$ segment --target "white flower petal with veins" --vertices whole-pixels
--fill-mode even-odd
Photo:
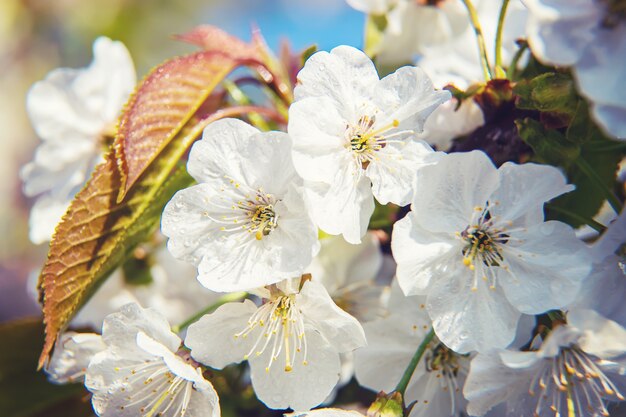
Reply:
[[[80,381],[83,379],[88,365],[94,355],[106,349],[106,345],[99,334],[87,333],[66,332],[61,335],[58,341],[49,363],[45,370],[50,381],[62,384]]]
[[[128,304],[122,308],[120,312],[112,314],[105,319],[102,338],[107,348],[94,356],[90,363],[85,376],[85,385],[93,393],[92,402],[95,412],[102,417],[134,417],[139,416],[150,417],[154,416],[173,417],[220,417],[220,409],[217,394],[210,383],[205,380],[199,367],[194,367],[194,362],[187,357],[185,351],[179,351],[181,341],[169,328],[169,324],[156,311],[144,309],[135,304]]]
[[[425,309],[425,297],[421,296],[405,297],[397,286],[393,286],[389,305],[390,314],[385,318],[363,324],[369,344],[355,352],[355,362],[356,378],[360,384],[375,391],[392,392],[403,375],[416,350],[432,326],[430,319]],[[469,367],[469,356],[456,354],[440,342],[436,337],[427,345],[422,359],[418,364],[405,392],[405,404],[415,402],[409,417],[445,417],[458,416],[465,408],[466,402],[461,392]]]
[[[45,79],[34,84],[27,95],[27,110],[34,129],[43,142],[36,150],[34,160],[24,166],[20,174],[24,184],[24,193],[31,197],[38,196],[30,218],[30,239],[35,243],[42,243],[50,240],[56,226],[74,196],[85,183],[96,164],[102,161],[102,153],[106,146],[105,139],[113,137],[117,118],[136,83],[135,70],[128,51],[123,44],[101,36],[94,42],[93,49],[94,59],[88,67],[80,69],[60,68],[50,73]]]
[[[185,343],[190,349],[193,358],[209,366],[220,369],[229,364],[249,360],[252,383],[258,398],[271,408],[291,408],[295,410],[309,409],[323,402],[339,380],[340,367],[339,354],[351,351],[365,344],[363,329],[356,319],[337,307],[321,284],[307,280],[299,292],[287,282],[272,286],[269,297],[259,308],[248,300],[242,303],[229,303],[222,306],[213,313],[205,316],[189,327]]]
[[[618,0],[573,0],[569,1],[547,0],[522,0],[530,12],[530,16],[527,28],[528,39],[532,52],[544,63],[561,66],[572,66],[580,93],[591,101],[591,113],[602,128],[610,135],[618,139],[626,140],[626,99],[621,89],[626,70],[623,57],[626,52],[626,17],[622,3]]]
[[[422,167],[436,162],[438,155],[425,143],[417,140],[415,135],[421,132],[428,117],[439,105],[451,98],[448,91],[436,91],[428,78],[418,67],[404,67],[380,80],[372,61],[362,52],[347,46],[340,46],[329,52],[318,52],[310,58],[298,75],[298,83],[294,92],[296,100],[290,108],[288,131],[293,140],[293,156],[296,169],[305,182],[305,186],[314,221],[328,234],[342,234],[349,243],[359,243],[365,231],[374,206],[373,196],[383,205],[389,202],[406,206],[412,197],[411,186],[415,171]]]
[[[619,390],[626,382],[624,373],[626,346],[626,329],[588,309],[567,316],[568,324],[559,325],[545,337],[538,350],[520,351],[495,350],[488,353],[479,353],[472,361],[463,393],[469,402],[468,413],[473,416],[482,416],[497,404],[506,403],[508,417],[527,416],[552,417],[556,415],[570,415],[595,417],[608,416],[606,401],[624,401],[624,393]]]
[[[211,124],[204,130],[203,139],[194,144],[189,157],[188,171],[200,183],[176,193],[164,210],[162,218],[162,233],[169,237],[168,248],[175,257],[198,266],[198,280],[209,289],[216,291],[228,291],[245,290],[270,284],[301,274],[318,248],[317,231],[309,216],[301,190],[301,181],[294,170],[291,158],[291,142],[286,134],[279,132],[262,133],[244,122],[234,119],[224,119]]]
[[[513,341],[516,326],[521,314],[539,314],[551,309],[562,308],[575,299],[583,279],[590,273],[591,256],[586,246],[576,238],[572,229],[563,223],[543,220],[543,206],[545,202],[572,189],[558,170],[552,167],[533,164],[516,165],[508,163],[497,169],[483,152],[446,154],[437,165],[424,167],[417,173],[415,197],[409,214],[394,225],[392,248],[398,267],[397,274],[400,286],[407,295],[422,294],[427,296],[426,306],[438,336],[449,347],[457,352],[482,351],[505,347]]]

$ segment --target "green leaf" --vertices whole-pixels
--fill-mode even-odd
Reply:
[[[146,254],[145,256],[141,257],[132,256],[123,263],[122,268],[124,280],[127,284],[138,286],[151,284],[154,281],[151,270],[153,263],[150,255]]]
[[[596,174],[596,179],[592,178],[577,165],[572,165],[566,172],[570,183],[574,184],[576,188],[573,192],[563,195],[552,201],[551,205],[571,211],[582,218],[592,218],[597,214],[607,197],[607,191],[611,191],[615,183],[615,175],[617,167],[623,156],[620,152],[586,152],[583,149],[584,161],[594,169]],[[548,217],[564,221],[576,228],[585,224],[582,220],[566,216],[560,217],[556,212]]]
[[[580,156],[580,147],[571,143],[558,131],[544,128],[540,122],[529,118],[515,121],[518,128],[519,134],[523,141],[527,143],[533,150],[537,158],[543,162],[558,166],[568,167]]]
[[[371,229],[390,229],[387,231],[391,231],[391,227],[395,221],[399,208],[398,206],[390,203],[390,204],[383,205],[375,201],[375,209],[370,220],[368,228]]]
[[[90,401],[83,401],[83,397],[87,397],[87,392],[82,384],[57,385],[51,384],[43,373],[36,371],[36,365],[43,339],[43,326],[39,318],[21,320],[0,324],[0,338],[3,342],[0,346],[0,417],[33,417],[37,416],[56,417],[66,417],[93,416]],[[72,409],[67,409],[67,404],[72,404]]]
[[[547,218],[560,220],[577,227],[587,223],[583,219],[591,219],[595,216],[606,199],[614,199],[612,192],[615,182],[615,176],[617,165],[623,156],[623,152],[617,152],[610,150],[600,152],[596,150],[599,144],[611,142],[600,136],[586,137],[584,126],[571,125],[577,130],[569,140],[559,131],[551,129],[545,129],[540,122],[530,119],[516,121],[521,138],[532,147],[538,161],[560,167],[564,169],[569,182],[575,185],[576,189],[552,201],[548,207]],[[596,127],[587,125],[590,132],[599,132]],[[585,142],[580,145],[574,142]]]
[[[51,242],[47,260],[39,278],[40,288],[43,292],[43,307],[46,337],[39,363],[41,368],[47,360],[58,336],[77,311],[111,272],[127,258],[135,246],[149,237],[158,226],[162,209],[176,191],[190,184],[192,180],[179,160],[200,132],[193,130],[178,140],[172,141],[136,184],[122,203],[116,202],[121,183],[114,152],[110,151],[104,162],[96,168],[89,182],[76,196],[57,228]]]
[[[514,93],[519,96],[517,104],[517,108],[563,114],[571,116],[576,112],[579,99],[576,93],[574,82],[569,75],[557,73],[546,73],[529,80],[525,80],[518,82],[514,89]]]

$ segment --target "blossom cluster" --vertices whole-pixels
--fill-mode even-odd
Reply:
[[[186,167],[195,184],[178,191],[163,209],[160,233],[130,258],[148,266],[148,282],[137,282],[127,266],[118,269],[75,318],[74,325],[94,327],[95,333],[64,332],[46,369],[53,383],[84,382],[98,416],[221,416],[215,376],[231,365],[247,361],[250,371],[243,377],[268,409],[292,409],[295,416],[357,416],[359,412],[315,407],[332,404],[339,389],[354,377],[359,385],[375,391],[401,391],[406,416],[605,416],[609,402],[623,401],[626,394],[626,343],[625,272],[626,214],[614,213],[615,220],[592,242],[564,221],[546,218],[545,205],[575,189],[565,171],[548,160],[500,159],[484,147],[463,148],[477,132],[487,132],[491,116],[485,102],[450,93],[480,83],[480,54],[473,52],[475,28],[462,1],[348,0],[353,7],[387,21],[375,53],[380,67],[417,60],[418,66],[403,66],[381,78],[374,62],[362,51],[345,45],[312,54],[299,71],[284,129],[262,129],[241,119],[225,118],[208,124],[189,152]],[[50,240],[54,226],[101,156],[136,77],[128,53],[122,44],[101,37],[94,43],[94,63],[82,70],[59,69],[30,89],[28,111],[44,144],[22,172],[27,195],[40,195],[31,213],[31,239],[38,243]],[[625,44],[624,2],[584,0],[568,3],[543,0],[511,1],[509,17],[526,21],[529,49],[543,65],[571,66],[577,89],[590,103],[592,117],[614,145],[626,136],[623,98],[610,86],[626,67],[614,61]],[[524,65],[515,54],[514,38],[525,36],[524,24],[507,24],[495,72]],[[485,22],[485,37],[495,39],[499,1],[481,0],[469,9]],[[394,210],[387,227],[375,227],[375,217],[386,207]],[[573,32],[582,24],[585,37]]]

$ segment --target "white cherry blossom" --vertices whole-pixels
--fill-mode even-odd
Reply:
[[[592,310],[581,310],[567,314],[568,324],[559,325],[548,334],[538,350],[524,351],[510,351],[502,350],[478,354],[472,361],[469,375],[464,388],[464,394],[468,400],[468,413],[472,416],[481,416],[497,404],[507,402],[507,417],[529,416],[548,417],[573,415],[594,417],[609,416],[606,406],[607,401],[624,401],[624,393],[620,387],[625,387],[626,353],[626,330],[615,322],[605,319]]]
[[[439,151],[447,151],[452,144],[452,140],[459,137],[470,133],[485,123],[484,117],[480,106],[472,99],[463,100],[460,105],[456,98],[453,98],[437,108],[426,121],[423,132],[418,135],[418,138],[425,141]]]
[[[505,347],[513,341],[516,326],[521,314],[539,314],[551,309],[563,307],[574,300],[584,279],[590,271],[591,257],[586,246],[576,238],[571,227],[557,221],[544,222],[543,204],[573,188],[565,183],[565,177],[554,167],[529,163],[521,165],[506,163],[497,169],[483,152],[448,154],[435,165],[421,169],[417,174],[415,194],[410,213],[395,224],[392,239],[392,250],[398,266],[397,275],[400,286],[407,295],[423,294],[427,296],[426,306],[437,335],[448,346],[457,352],[482,351],[497,347]]]
[[[622,212],[617,218],[591,247],[593,258],[593,268],[589,276],[584,282],[578,297],[574,302],[567,307],[568,310],[587,309],[592,309],[608,319],[618,322],[621,326],[626,326],[626,306],[624,302],[626,296],[626,211],[622,210]]]
[[[321,229],[330,234],[342,234],[349,243],[359,243],[366,230],[367,225],[374,208],[373,196],[382,204],[393,203],[405,206],[412,199],[411,185],[416,169],[434,162],[436,155],[426,143],[416,140],[415,135],[423,130],[424,122],[436,107],[450,98],[448,91],[436,91],[430,81],[420,69],[413,67],[404,67],[380,80],[372,61],[362,52],[349,46],[340,46],[329,52],[318,52],[309,59],[298,75],[298,84],[295,89],[295,101],[290,108],[288,131],[293,140],[293,156],[296,169],[303,178],[314,220]]]
[[[80,69],[59,68],[49,73],[45,79],[34,84],[27,95],[27,109],[33,128],[42,141],[35,153],[33,161],[24,166],[21,173],[24,184],[24,193],[31,197],[37,196],[30,217],[30,239],[37,244],[49,241],[54,231],[74,196],[86,182],[96,164],[101,162],[103,153],[115,134],[116,122],[124,104],[135,87],[136,77],[134,66],[128,51],[122,43],[101,36],[94,42],[93,49],[94,59],[88,67]]]
[[[425,309],[425,297],[419,296],[405,297],[397,286],[393,288],[389,304],[390,316],[363,325],[369,345],[356,351],[355,358],[356,378],[361,385],[376,391],[392,392],[398,384],[417,349],[432,326],[430,319]],[[405,392],[405,404],[415,403],[409,417],[444,417],[457,416],[464,411],[466,402],[461,392],[469,368],[470,356],[457,354],[448,348],[435,336],[427,346],[423,356],[417,366]]]
[[[608,133],[617,138],[626,139],[626,97],[622,92],[622,83],[626,73],[626,66],[623,57],[626,52],[626,17],[623,0],[573,0],[569,1],[547,0],[523,0],[530,13],[530,17],[527,28],[529,44],[534,54],[544,63],[560,66],[572,66],[580,92],[592,102],[592,113],[597,121]]]
[[[249,300],[239,303],[229,303],[222,306],[213,313],[205,316],[189,327],[185,343],[191,350],[192,357],[200,362],[217,369],[246,360],[250,363],[252,385],[258,398],[271,408],[282,409],[307,410],[323,402],[339,380],[340,368],[339,353],[349,352],[365,344],[365,337],[361,326],[358,321],[335,305],[322,285],[313,281],[305,281],[299,291],[300,279],[286,281],[269,287],[265,292],[263,305],[258,306]]]
[[[198,266],[198,280],[209,289],[216,291],[244,290],[274,283],[286,278],[300,275],[318,249],[317,230],[310,218],[301,193],[301,181],[295,172],[291,158],[291,141],[286,134],[279,132],[261,132],[242,121],[234,119],[224,119],[211,124],[205,130],[202,139],[193,145],[189,158],[188,171],[199,183],[178,192],[166,206],[162,218],[162,233],[169,237],[168,249],[177,258]]]
[[[104,321],[102,338],[107,348],[93,357],[86,372],[85,385],[93,393],[92,402],[95,412],[102,417],[150,417],[154,416],[173,417],[220,417],[220,410],[218,397],[210,382],[204,379],[201,370],[181,347],[181,341],[170,329],[168,322],[156,310],[144,309],[135,304],[128,304],[122,308],[120,312],[109,315]]]
[[[347,0],[348,4],[360,11],[374,15],[385,15],[387,23],[380,42],[374,51],[379,62],[383,64],[405,64],[413,61],[416,54],[423,53],[425,48],[446,43],[460,35],[470,25],[467,11],[461,2],[456,0]]]
[[[64,384],[83,380],[87,368],[94,355],[106,349],[106,345],[103,341],[101,335],[93,333],[87,333],[65,332],[59,338],[56,344],[55,349],[45,370],[48,375],[49,380],[55,383]]]
[[[347,242],[340,236],[329,236],[320,240],[320,251],[306,270],[310,274],[312,280],[322,283],[336,304],[361,322],[369,321],[379,317],[384,314],[384,297],[387,286],[376,281],[383,264],[383,256],[377,236],[372,232],[368,232],[360,244],[354,245]]]

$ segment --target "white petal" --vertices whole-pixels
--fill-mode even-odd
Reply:
[[[332,408],[324,408],[303,412],[297,412],[286,414],[285,413],[285,417],[364,417],[364,415],[356,411],[351,411]]]
[[[367,168],[366,174],[372,181],[372,191],[376,199],[382,204],[392,203],[402,206],[409,204],[413,198],[413,185],[416,173],[422,167],[436,163],[440,155],[436,153],[424,142],[409,140],[401,144],[389,144],[383,149],[378,152],[378,159],[371,162]]]
[[[35,203],[31,209],[29,220],[29,238],[34,244],[39,244],[50,241],[58,224],[68,208],[71,200],[64,201],[60,201],[48,196],[41,196]]]
[[[450,276],[446,279],[440,279],[434,282],[432,288],[427,297],[427,309],[433,321],[433,326],[439,339],[451,349],[460,353],[466,353],[475,350],[482,352],[495,348],[504,348],[513,341],[520,313],[508,302],[500,286],[492,291],[486,283],[479,282],[476,290],[472,291],[473,280],[471,276],[472,272],[468,270]]]
[[[245,329],[250,318],[257,308],[252,301],[247,300],[242,303],[229,303],[225,304],[212,313],[204,316],[188,328],[184,344],[191,349],[192,357],[200,362],[217,369],[221,369],[230,364],[241,362],[249,351],[254,341],[241,338],[237,338],[233,336]]]
[[[499,220],[512,222],[525,225],[542,222],[544,217],[543,210],[543,204],[562,194],[572,191],[575,187],[567,183],[566,177],[556,168],[549,165],[542,165],[531,163],[527,163],[520,165],[508,162],[498,169],[500,180],[500,185],[490,198],[490,202],[495,204],[489,208],[491,216],[497,216]]]
[[[567,316],[568,324],[584,332],[578,342],[583,351],[595,355],[602,359],[608,359],[620,356],[626,354],[626,330],[623,326],[616,322],[603,317],[593,310],[584,310],[579,309],[568,312]]]
[[[321,282],[331,295],[334,296],[335,291],[340,291],[354,284],[374,280],[382,265],[382,255],[378,238],[372,233],[368,233],[360,244],[354,245],[347,242],[340,236],[329,236],[320,240],[321,248],[319,252],[305,271],[312,273],[312,279]]]
[[[250,138],[259,133],[258,129],[238,119],[227,119],[219,120],[208,125],[204,130],[202,139],[194,143],[190,152],[187,168],[189,172],[197,181],[207,183],[217,180],[220,184],[225,174],[236,181],[240,181],[250,185],[256,178],[250,178],[250,168],[257,157],[264,157],[256,152],[257,148]],[[237,159],[232,156],[238,154]]]
[[[622,140],[626,139],[626,109],[624,106],[620,106],[597,104],[592,103],[592,114],[601,127],[610,135],[618,139]]]
[[[105,37],[99,37],[93,44],[94,60],[78,82],[82,97],[87,102],[97,108],[103,120],[109,123],[113,123],[136,86],[136,74],[130,53],[120,41],[112,41]],[[96,86],[102,90],[94,91]]]
[[[124,305],[119,312],[111,314],[105,318],[102,333],[104,342],[109,346],[115,346],[121,349],[125,349],[136,346],[136,335],[140,332],[144,333],[172,351],[177,351],[181,343],[180,338],[170,330],[170,325],[160,313],[152,309],[145,309],[134,303]]]
[[[623,94],[619,93],[622,81],[626,75],[626,67],[620,57],[626,53],[626,26],[622,23],[613,28],[597,30],[595,38],[584,51],[580,60],[576,65],[574,74],[581,93],[596,105],[604,105],[622,109],[622,111],[626,111],[626,99]],[[626,135],[618,135],[609,126],[605,126],[609,132],[621,138],[626,138]]]
[[[504,245],[502,255],[509,267],[509,271],[499,270],[498,278],[509,301],[522,312],[528,314],[539,314],[551,309],[562,307],[572,302],[578,293],[583,279],[587,277],[591,269],[591,256],[586,245],[577,239],[571,227],[556,221],[548,221],[511,234],[511,243]]]
[[[76,316],[72,319],[71,325],[75,328],[81,328],[85,327],[100,331],[102,328],[103,320],[110,314],[116,312],[129,303],[134,303],[141,304],[130,290],[129,286],[126,285],[124,275],[120,268],[111,274],[95,293],[80,310]]]
[[[216,191],[208,185],[201,183],[179,191],[175,194],[165,207],[162,215],[161,226],[162,233],[169,238],[167,245],[169,251],[176,258],[197,265],[210,248],[208,246],[219,232],[219,225],[212,221],[208,216],[210,208],[209,197]]]
[[[446,155],[440,159],[438,163],[432,166],[427,166],[418,171],[412,209],[416,214],[416,219],[423,228],[433,232],[462,232],[467,226],[478,206],[483,206],[493,191],[497,188],[499,179],[495,166],[483,152],[477,151],[466,153],[458,153]]]
[[[394,224],[391,245],[393,256],[397,263],[397,275],[399,284],[406,295],[424,294],[432,279],[445,279],[454,262],[460,262],[462,248],[446,233],[433,233],[422,228],[415,219],[415,215],[412,211],[404,218]]]
[[[309,97],[328,96],[335,100],[338,108],[345,106],[349,108],[356,108],[356,98],[367,96],[372,87],[379,79],[376,69],[370,58],[361,51],[349,46],[344,45],[334,48],[330,53],[322,51],[316,53],[309,58],[297,76],[298,82],[294,90],[295,101]]]
[[[574,0],[566,2],[557,0],[522,0],[530,12],[527,29],[530,46],[532,51],[542,62],[562,66],[568,66],[577,62],[588,43],[592,41],[594,36],[594,30],[602,16],[602,7],[594,2],[586,0]]]
[[[44,140],[57,142],[65,140],[82,141],[91,142],[103,127],[102,122],[89,113],[83,102],[72,91],[72,86],[81,74],[81,70],[61,68],[51,72],[45,79],[34,84],[29,91],[27,97],[27,110],[33,126],[38,136]]]
[[[577,298],[573,303],[568,306],[568,310],[585,309],[593,309],[605,317],[623,324],[626,323],[626,306],[624,302],[626,298],[626,277],[619,264],[624,261],[619,256],[609,256],[600,263],[594,264],[591,274],[583,281],[581,289]]]
[[[458,109],[458,100],[453,98],[435,109],[425,122],[424,129],[417,137],[426,142],[440,151],[447,151],[450,147],[452,143],[452,139],[468,134],[485,123],[483,114],[481,109],[475,101],[471,100],[464,100]]]
[[[463,393],[469,402],[467,409],[468,414],[474,416],[481,416],[485,414],[496,405],[508,401],[515,391],[527,393],[533,373],[533,369],[522,371],[512,369],[506,366],[500,361],[500,357],[492,352],[488,354],[479,354],[472,360],[470,371],[464,386]],[[525,353],[528,355],[534,355],[531,353]]]
[[[66,332],[60,337],[53,354],[46,369],[49,378],[52,382],[65,384],[63,383],[75,382],[83,378],[88,365],[94,355],[106,349],[106,347],[100,335],[92,333],[84,333]]]
[[[331,346],[316,332],[311,331],[306,334],[308,350],[306,366],[299,359],[293,363],[293,369],[287,373],[279,363],[274,363],[267,372],[266,368],[271,354],[271,349],[266,350],[261,356],[251,358],[250,363],[252,384],[258,398],[270,408],[277,409],[291,408],[295,410],[307,410],[320,404],[325,400],[339,379],[340,369],[339,355],[335,349]]]
[[[345,147],[346,139],[344,138],[348,122],[346,118],[353,119],[351,112],[341,116],[340,112],[346,111],[343,107],[337,107],[335,102],[325,96],[309,98],[295,102],[290,106],[288,131],[293,140],[293,156],[295,168],[300,176],[307,181],[319,181],[331,184],[337,171],[346,165],[352,162],[352,156]]]
[[[363,324],[369,344],[355,352],[355,375],[360,385],[378,391],[391,392],[395,388],[419,345],[430,327],[430,321],[425,313],[420,316],[393,314],[387,318]]]
[[[313,326],[331,345],[338,352],[348,352],[365,345],[365,335],[361,324],[353,317],[341,309],[334,303],[326,290],[321,283],[313,281],[308,281],[304,285],[299,295],[296,296],[298,306],[306,318],[307,322],[311,322]]]
[[[433,85],[428,76],[419,67],[402,67],[395,72],[383,78],[375,85],[375,89],[371,96],[380,109],[384,109],[387,120],[383,124],[391,122],[395,120],[399,121],[398,129],[405,129],[412,130],[416,133],[422,132],[425,121],[438,106],[450,99],[450,92],[445,90],[435,90]]]
[[[357,182],[348,170],[337,173],[335,180],[330,187],[321,183],[310,183],[306,185],[306,195],[312,211],[313,220],[321,229],[330,234],[342,234],[346,241],[355,244],[360,243],[361,237],[365,235],[370,218],[374,210],[374,201],[371,189],[371,184],[368,178],[363,175]]]

